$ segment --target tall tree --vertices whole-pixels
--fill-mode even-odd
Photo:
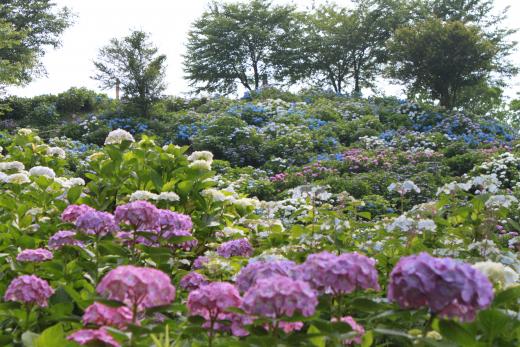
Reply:
[[[45,69],[41,63],[41,58],[45,55],[46,49],[50,47],[55,48],[59,47],[61,43],[61,36],[65,29],[72,24],[72,14],[66,7],[58,8],[56,4],[50,0],[2,0],[0,4],[0,22],[3,39],[8,35],[12,38],[0,43],[0,56],[3,61],[12,63],[11,68],[17,67],[16,72],[7,83],[12,84],[22,84],[28,82],[33,78],[45,73]]]
[[[130,35],[121,39],[112,39],[109,44],[101,49],[98,55],[97,61],[93,62],[98,72],[92,78],[100,82],[102,88],[107,89],[113,88],[117,83],[121,83],[121,89],[123,93],[123,99],[134,105],[143,116],[148,117],[151,109],[153,102],[159,99],[166,86],[164,80],[166,55],[158,55],[158,49],[151,43],[149,35],[142,31],[133,31]]]
[[[496,43],[486,37],[478,27],[471,25],[467,25],[459,21],[451,21],[445,22],[437,18],[433,18],[419,23],[398,29],[389,44],[393,64],[390,64],[389,71],[390,76],[406,83],[410,88],[410,93],[429,93],[433,99],[439,99],[441,105],[451,109],[459,103],[461,94],[465,88],[479,86],[486,82],[492,73],[501,70],[501,62],[497,60],[499,56],[500,48]]]
[[[251,91],[259,88],[262,84],[279,78],[277,67],[281,59],[288,35],[294,23],[294,6],[273,6],[269,0],[253,0],[245,3],[221,3],[213,2],[200,18],[195,21],[189,34],[187,46],[187,52],[184,57],[184,69],[187,78],[196,92],[204,91],[228,94],[234,92],[239,84]]]

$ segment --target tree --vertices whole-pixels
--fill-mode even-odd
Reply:
[[[29,82],[35,77],[45,73],[44,68],[41,64],[41,59],[45,54],[46,49],[50,47],[55,48],[59,47],[61,43],[60,38],[65,29],[72,24],[72,14],[66,7],[59,9],[51,0],[2,0],[0,7],[0,58],[4,64],[11,63],[9,68],[2,67],[1,73],[4,78],[0,79],[0,84],[13,84],[17,85]],[[10,77],[5,78],[6,74]]]
[[[184,70],[191,86],[198,92],[203,91],[229,94],[235,92],[238,83],[250,91],[258,89],[262,84],[274,79],[279,80],[278,65],[283,59],[284,46],[288,44],[287,39],[294,23],[293,17],[294,7],[290,6],[273,6],[268,0],[253,0],[246,3],[238,3],[230,4],[213,2],[200,18],[194,22],[188,38],[187,51],[184,57]]]
[[[304,51],[294,53],[287,73],[292,76],[293,81],[309,77],[321,85],[328,84],[337,93],[343,93],[345,84],[352,81],[354,93],[360,93],[362,87],[371,87],[375,77],[380,74],[382,65],[387,57],[385,44],[395,29],[404,20],[401,11],[405,8],[397,2],[389,0],[357,0],[353,9],[342,8],[329,4],[321,6],[312,13],[308,14],[304,20],[306,24],[301,32],[300,42]],[[297,60],[296,54],[302,56],[304,60]]]
[[[150,41],[149,34],[142,31],[133,31],[130,35],[120,40],[115,38],[111,40],[109,44],[100,50],[97,61],[93,62],[98,72],[92,78],[100,82],[102,88],[109,89],[114,87],[119,81],[123,95],[123,99],[128,101],[132,105],[136,106],[138,110],[143,116],[148,117],[153,103],[159,99],[166,86],[164,80],[166,55],[158,55],[158,50]]]
[[[445,21],[435,18],[434,18],[398,29],[388,45],[393,63],[389,67],[389,75],[406,83],[410,88],[410,93],[429,93],[433,99],[439,99],[441,105],[450,108],[457,106],[463,89],[482,85],[489,80],[492,73],[504,71],[500,58],[501,48],[497,43],[486,37],[478,27],[458,21]]]

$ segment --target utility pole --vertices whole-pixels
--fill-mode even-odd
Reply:
[[[117,77],[116,82],[116,100],[120,100],[120,81]]]

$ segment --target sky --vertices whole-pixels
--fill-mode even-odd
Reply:
[[[100,48],[106,45],[110,39],[124,37],[133,29],[143,30],[150,33],[153,42],[159,49],[159,53],[167,55],[167,71],[166,75],[167,87],[166,94],[185,96],[189,89],[187,81],[183,79],[182,61],[188,32],[192,22],[198,18],[210,1],[205,0],[55,0],[56,5],[69,7],[76,15],[74,25],[66,30],[62,37],[62,47],[48,51],[42,61],[47,71],[47,76],[39,78],[26,86],[11,88],[7,91],[13,95],[28,96],[59,93],[71,87],[85,87],[99,91],[97,82],[89,78],[95,74],[93,62]],[[510,7],[506,25],[514,28],[520,26],[516,21],[520,16],[520,0],[496,0],[497,8]],[[313,3],[320,4],[326,0],[274,0],[274,4],[293,3],[303,9]],[[505,91],[506,96],[515,97],[520,91],[520,77],[516,77]],[[402,87],[382,82],[385,93],[389,95],[402,95]],[[514,61],[520,64],[520,52],[515,52]],[[113,97],[115,93],[112,89],[104,92]],[[347,0],[336,0],[338,4],[347,4]],[[520,42],[520,31],[513,39]]]

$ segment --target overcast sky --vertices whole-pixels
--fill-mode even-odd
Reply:
[[[73,86],[79,87],[84,86],[92,89],[99,90],[97,83],[90,78],[94,73],[92,62],[100,48],[108,43],[111,38],[126,36],[132,28],[150,32],[153,41],[162,53],[167,55],[167,93],[181,96],[189,90],[186,82],[183,78],[182,57],[190,25],[206,7],[209,1],[205,0],[54,0],[58,5],[70,7],[77,16],[74,25],[63,34],[63,44],[61,48],[49,51],[43,61],[49,76],[37,79],[29,85],[10,89],[10,93],[25,96],[30,96],[51,93],[59,93]],[[514,27],[520,26],[517,21],[520,16],[520,0],[496,0],[497,8],[503,8],[509,4],[510,10],[507,25]],[[520,90],[520,78],[515,78],[505,93],[509,96],[515,96]],[[312,4],[313,0],[275,0],[274,3],[294,3],[303,8]],[[385,89],[388,94],[399,95],[402,88],[398,86],[386,86]],[[520,53],[516,53],[514,61],[520,64]],[[516,33],[515,40],[520,42],[520,33]],[[344,4],[349,2],[337,0],[337,4]],[[112,97],[114,91],[106,91]],[[315,0],[319,4],[325,1]]]

